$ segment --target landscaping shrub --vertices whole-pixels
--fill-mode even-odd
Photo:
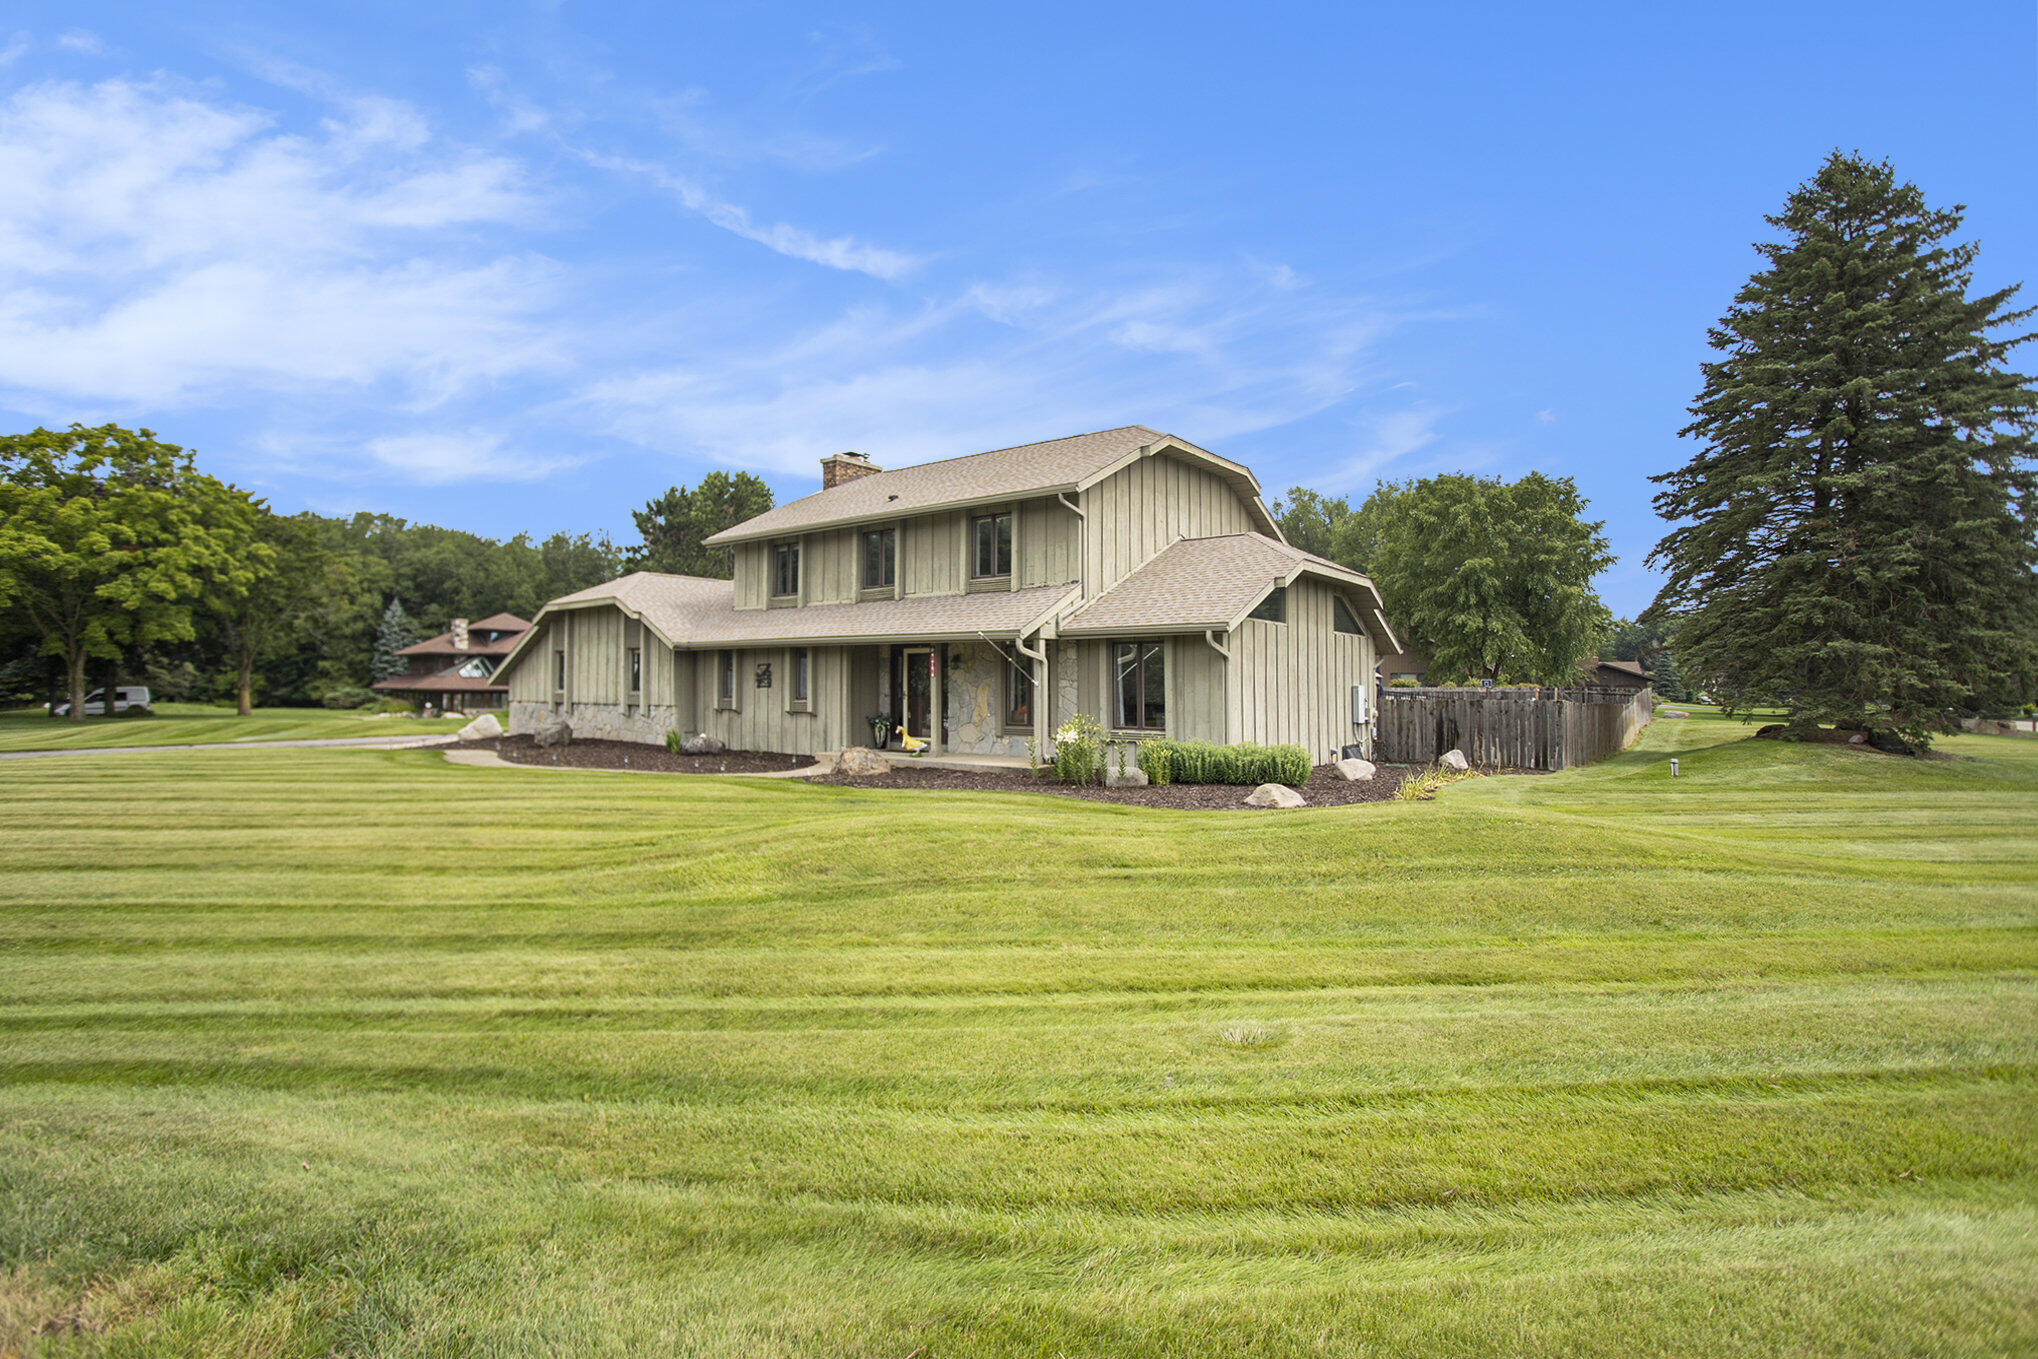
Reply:
[[[1416,688],[1421,687],[1421,681],[1412,678],[1402,677],[1389,681],[1387,687],[1398,688]]]
[[[1081,786],[1102,782],[1103,768],[1104,743],[1102,727],[1098,720],[1085,714],[1078,713],[1065,722],[1054,734],[1053,766],[1057,780],[1065,784]]]
[[[325,708],[337,710],[358,709],[375,702],[378,696],[370,689],[354,687],[335,688],[325,694],[321,701]]]
[[[664,743],[669,752],[678,754],[685,739],[677,729],[668,729],[664,736]]]
[[[1139,745],[1138,763],[1153,785],[1182,784],[1244,784],[1279,783],[1297,786],[1307,783],[1313,764],[1307,751],[1296,745],[1265,746],[1249,743],[1226,745],[1197,741],[1152,740]]]

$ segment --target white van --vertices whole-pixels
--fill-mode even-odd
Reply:
[[[116,714],[133,709],[148,709],[152,703],[149,688],[138,686],[122,686],[115,689],[114,710]],[[104,688],[91,690],[85,697],[84,712],[87,716],[105,714]],[[50,710],[54,716],[70,716],[70,703],[64,702],[53,706]]]

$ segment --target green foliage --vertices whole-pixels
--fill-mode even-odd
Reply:
[[[672,753],[680,753],[685,737],[678,729],[668,729],[663,738],[666,749]]]
[[[728,549],[705,547],[705,538],[771,509],[775,498],[769,486],[751,473],[714,471],[704,476],[694,488],[675,486],[632,515],[642,541],[626,562],[630,569],[723,579],[732,575],[732,554]]]
[[[1515,482],[1453,474],[1381,488],[1375,556],[1367,568],[1386,602],[1389,619],[1401,636],[1430,648],[1433,672],[1497,678],[1504,673],[1542,684],[1563,684],[1605,634],[1610,619],[1590,582],[1614,560],[1599,522],[1583,520],[1585,504],[1572,481],[1531,472]]]
[[[362,708],[377,701],[379,696],[371,689],[356,687],[344,687],[329,690],[321,700],[322,706],[336,710],[349,710]]]
[[[1735,711],[1781,702],[1794,724],[1861,720],[1919,741],[1953,728],[1959,711],[2028,700],[2038,686],[2038,486],[2030,466],[2038,390],[2004,361],[2019,337],[1994,335],[2032,313],[2007,309],[2015,287],[1969,298],[1976,246],[1949,243],[1962,212],[1929,208],[1916,185],[1898,182],[1891,166],[1835,152],[1770,221],[1785,237],[1758,247],[1768,264],[1745,284],[1709,338],[1716,352],[1684,433],[1703,445],[1684,467],[1658,477],[1657,510],[1675,525],[1651,554],[1668,574],[1651,614],[1681,613],[1676,648],[1688,674]]]
[[[1313,767],[1307,750],[1295,745],[1264,746],[1251,743],[1224,745],[1200,741],[1147,740],[1139,744],[1139,765],[1154,786],[1174,783],[1256,785],[1269,782],[1300,786],[1307,782]]]
[[[1310,489],[1297,487],[1289,490],[1286,500],[1276,499],[1269,508],[1287,541],[1293,546],[1322,557],[1332,558],[1338,529],[1353,513],[1346,499],[1324,496]]]
[[[184,448],[156,440],[153,431],[74,425],[62,432],[40,428],[22,435],[0,436],[0,602],[36,639],[42,652],[64,661],[74,721],[84,721],[85,666],[89,658],[115,659],[145,646],[194,638],[193,612],[209,592],[239,588],[262,564],[252,542],[257,505],[248,494],[200,473]]]
[[[1389,681],[1386,687],[1393,688],[1416,688],[1421,687],[1421,682],[1413,678],[1401,677]]]
[[[1078,713],[1067,720],[1053,735],[1054,750],[1053,765],[1056,779],[1065,784],[1085,786],[1100,782],[1103,776],[1104,732],[1100,721],[1086,714]]]
[[[371,677],[378,682],[407,674],[409,664],[398,652],[424,639],[425,635],[410,620],[399,599],[392,598],[384,610],[376,631],[370,669]]]
[[[1409,774],[1395,790],[1394,799],[1406,802],[1431,800],[1438,790],[1447,785],[1474,776],[1471,770],[1457,771],[1438,764],[1432,764]]]

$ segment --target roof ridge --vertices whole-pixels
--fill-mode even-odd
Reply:
[[[1084,432],[993,449],[929,460],[880,470],[854,479],[858,483],[961,461],[1011,453],[1026,449],[1137,430],[1153,435],[1157,439],[1174,437],[1142,423]],[[773,508],[787,508],[852,483],[845,482],[833,487],[823,487]]]

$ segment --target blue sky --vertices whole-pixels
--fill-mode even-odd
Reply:
[[[926,6],[382,4],[272,6],[15,3],[0,22],[0,402],[6,422],[147,424],[282,509],[374,509],[491,534],[605,530],[631,541],[630,509],[719,466],[759,472],[787,499],[814,489],[820,455],[854,447],[887,467],[1123,423],[1150,423],[1253,466],[1272,497],[1294,483],[1362,496],[1378,477],[1537,470],[1576,477],[1621,556],[1600,587],[1617,613],[1639,610],[1654,591],[1642,560],[1659,534],[1646,477],[1675,465],[1707,329],[1753,266],[1762,221],[1835,145],[1889,158],[1936,202],[1966,202],[1987,287],[2038,276],[2038,45],[2032,5],[1411,6]]]

